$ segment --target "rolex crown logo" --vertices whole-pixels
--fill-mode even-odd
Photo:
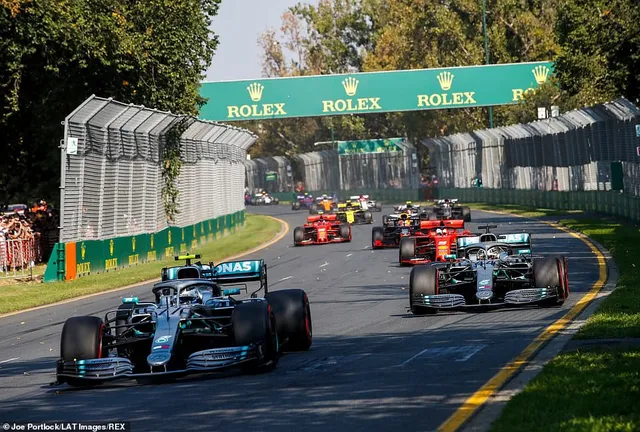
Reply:
[[[84,261],[86,253],[86,247],[84,242],[82,243],[81,244],[81,259]]]
[[[537,65],[532,71],[536,81],[538,84],[542,84],[546,82],[551,69],[543,65]]]
[[[259,83],[255,82],[254,82],[247,87],[247,89],[252,100],[252,101],[257,102],[261,100],[264,87],[264,86]]]
[[[437,75],[437,79],[443,91],[448,91],[451,87],[453,82],[454,76],[452,73],[448,72],[441,72],[441,73]]]
[[[113,255],[114,251],[114,241],[115,240],[111,239],[109,245],[110,251],[110,255]]]
[[[342,84],[345,91],[348,96],[354,96],[356,93],[359,82],[358,80],[352,77],[349,77],[342,81]]]
[[[136,237],[132,237],[132,251],[135,252],[136,248]]]

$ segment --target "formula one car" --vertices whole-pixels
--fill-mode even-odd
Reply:
[[[355,202],[359,202],[362,209],[365,210],[380,212],[382,211],[382,204],[371,199],[370,199],[369,195],[356,195],[354,196],[350,196],[349,199]]]
[[[335,214],[321,214],[308,217],[304,226],[295,228],[293,233],[295,246],[301,246],[313,244],[338,243],[343,242],[350,242],[352,238],[351,226],[340,222]]]
[[[360,203],[356,201],[354,204],[350,199],[345,202],[343,203],[338,203],[337,208],[335,211],[337,218],[340,222],[352,224],[373,224],[373,214],[368,210],[361,209]]]
[[[307,351],[312,343],[312,327],[309,303],[306,293],[298,288],[268,292],[267,267],[263,260],[237,261],[205,265],[198,263],[191,265],[191,259],[198,259],[199,255],[175,257],[187,260],[187,265],[162,269],[162,281],[153,286],[154,302],[142,302],[135,298],[125,298],[119,307],[106,313],[105,317],[83,316],[69,318],[63,326],[61,338],[61,356],[56,365],[57,384],[67,383],[73,386],[91,385],[121,378],[132,378],[144,382],[161,380],[193,373],[216,371],[237,366],[245,372],[265,372],[275,368],[282,351]],[[248,291],[246,283],[255,280],[261,285],[248,299],[238,299],[232,296]],[[264,297],[257,297],[258,291],[264,291]]]
[[[317,214],[321,211],[326,214],[331,213],[337,208],[337,200],[333,197],[326,195],[328,194],[324,194],[320,197],[317,197],[315,203],[312,203],[309,209],[309,213],[313,215]]]
[[[410,201],[407,201],[404,205],[394,206],[394,213],[387,215],[383,215],[382,219],[383,225],[392,220],[399,219],[402,214],[407,214],[412,217],[420,215],[422,212],[420,205],[414,204]],[[433,219],[435,220],[435,216]]]
[[[406,213],[402,213],[396,218],[388,219],[383,222],[383,226],[377,226],[372,228],[372,249],[389,248],[394,248],[398,247],[402,238],[414,235],[416,231],[420,228],[420,218],[417,216],[411,216]]]
[[[305,192],[304,194],[298,194],[295,198],[292,203],[292,210],[299,210],[303,208],[309,209],[314,202],[313,196]]]
[[[534,257],[531,252],[531,237],[529,233],[518,233],[497,235],[488,232],[479,236],[457,238],[457,255],[446,256],[449,262],[416,266],[411,270],[409,288],[410,310],[415,314],[435,313],[439,309],[461,309],[471,307],[491,308],[537,304],[543,307],[558,306],[562,305],[569,295],[569,288],[566,258]],[[486,230],[496,226],[486,226]]]
[[[252,198],[251,203],[253,205],[278,205],[279,203],[279,199],[275,197],[273,197],[268,193],[266,191],[262,191],[262,192],[257,194]]]
[[[474,235],[468,230],[458,231],[464,228],[464,220],[459,220],[433,221],[421,220],[419,229],[415,230],[413,235],[401,238],[399,246],[399,263],[401,266],[410,265],[415,265],[438,261],[443,262],[447,260],[445,257],[457,253],[457,246],[456,239],[462,236],[470,236]]]
[[[471,222],[471,215],[470,208],[466,206],[460,206],[457,199],[439,199],[441,200],[436,200],[431,212],[428,214],[434,214],[436,219],[440,220],[457,219],[461,219],[467,222]]]

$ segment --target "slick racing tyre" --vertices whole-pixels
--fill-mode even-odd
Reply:
[[[418,315],[433,314],[437,313],[437,309],[414,304],[414,295],[434,295],[438,294],[438,277],[437,268],[427,265],[420,265],[415,267],[411,270],[409,284],[410,308],[412,313]]]
[[[383,225],[387,225],[387,224],[389,220],[389,219],[388,215],[383,215],[382,218],[382,223]]]
[[[309,213],[313,215],[313,214],[317,214],[318,210],[318,205],[314,203],[313,205],[312,203],[309,209]]]
[[[415,257],[415,239],[411,238],[401,238],[399,246],[399,262],[401,266],[405,266],[402,261],[411,259]]]
[[[351,240],[351,229],[350,225],[346,224],[341,224],[339,230],[341,239],[342,238],[346,240],[344,241],[350,242]]]
[[[429,213],[428,216],[428,220],[430,221],[434,221],[438,220],[437,215],[434,213]]]
[[[364,219],[366,224],[372,224],[373,222],[373,216],[371,212],[369,211],[365,211],[364,214]]]
[[[471,212],[469,207],[465,206],[464,205],[461,209],[462,219],[466,222],[470,222],[471,220]]]
[[[284,351],[308,351],[312,344],[312,321],[308,297],[304,291],[300,289],[287,289],[271,292],[265,295],[267,302],[272,306],[276,319],[278,335]]]
[[[103,321],[100,317],[86,316],[67,318],[62,330],[60,351],[62,359],[66,362],[77,360],[82,360],[102,358],[104,354],[108,354],[102,352],[102,343],[105,326]],[[58,381],[67,383],[72,386],[83,386],[100,384],[100,382],[92,380],[90,381],[79,379],[66,377],[58,380]]]
[[[380,202],[376,202],[374,206],[375,211],[380,212],[382,211],[382,204]]]
[[[300,208],[300,202],[298,201],[294,201],[292,204],[292,210],[299,210]]]
[[[231,324],[232,322],[232,330],[235,346],[247,346],[251,344],[262,345],[263,356],[253,361],[250,361],[242,364],[243,371],[249,373],[259,373],[268,371],[274,368],[278,362],[280,353],[275,314],[271,305],[264,301],[249,301],[249,302],[237,304],[233,310]]]
[[[382,248],[379,246],[375,246],[376,241],[384,242],[384,229],[381,227],[377,227],[377,226],[372,228],[372,247],[373,249],[377,249]]]
[[[541,259],[536,259],[533,264],[533,280],[536,288],[556,288],[558,296],[542,303],[541,306],[545,307],[556,306],[561,306],[567,298],[567,291],[565,286],[567,278],[565,276],[565,264],[563,259],[553,258],[543,258]]]
[[[293,234],[294,238],[294,244],[295,246],[299,246],[304,240],[304,228],[302,227],[296,227]]]

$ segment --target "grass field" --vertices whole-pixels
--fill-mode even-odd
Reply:
[[[26,309],[80,296],[104,291],[158,278],[163,267],[171,265],[176,262],[169,258],[161,261],[143,264],[117,271],[86,276],[73,281],[43,284],[38,282],[16,282],[0,284],[0,314]],[[276,220],[265,216],[253,215],[247,215],[245,228],[237,232],[202,246],[200,250],[192,252],[201,254],[203,261],[219,262],[230,256],[236,255],[254,248],[272,239],[281,229],[281,224]]]
[[[541,373],[526,386],[524,390],[509,401],[502,415],[491,427],[493,432],[514,431],[590,431],[599,432],[640,430],[640,363],[640,347],[609,347],[600,345],[589,349],[562,353],[544,367]],[[640,230],[635,226],[604,217],[570,214],[554,210],[536,209],[519,206],[473,205],[474,209],[503,211],[530,217],[565,216],[558,222],[566,227],[583,233],[597,241],[611,252],[620,273],[615,291],[609,295],[576,335],[574,339],[600,339],[640,337],[640,257],[637,252],[640,241]]]

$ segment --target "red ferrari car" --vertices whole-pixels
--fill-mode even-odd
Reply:
[[[352,238],[351,226],[348,224],[344,224],[337,220],[337,215],[333,214],[322,214],[318,215],[309,216],[304,226],[295,228],[293,233],[295,246],[300,246],[312,244],[336,243],[343,242],[350,242]]]
[[[439,220],[437,221],[420,221],[420,230],[417,230],[413,236],[401,238],[399,249],[399,262],[401,266],[423,264],[438,261],[442,262],[447,260],[447,256],[455,255],[457,246],[456,238],[474,235],[469,230],[459,231],[464,229],[464,220]]]

